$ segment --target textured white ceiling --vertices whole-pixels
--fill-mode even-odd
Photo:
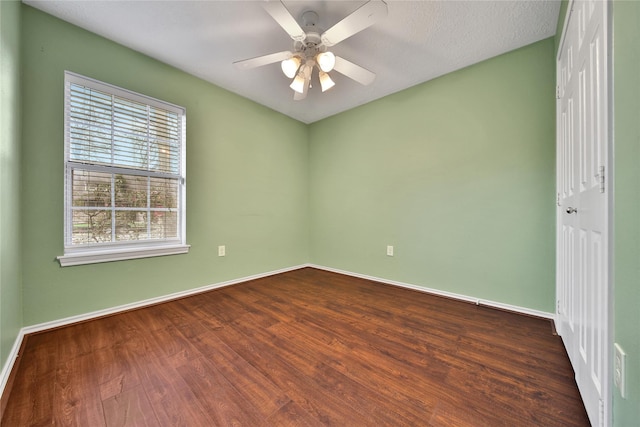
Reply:
[[[262,7],[262,1],[116,1],[22,0],[27,4],[159,60],[303,122],[310,123],[352,108],[478,62],[554,35],[560,7],[559,0],[528,0],[506,1],[479,0],[467,1],[388,1],[388,17],[330,49],[335,53],[376,73],[377,77],[371,86],[363,86],[335,72],[330,73],[337,86],[323,94],[318,84],[314,85],[305,100],[294,101],[289,79],[284,76],[278,63],[240,72],[231,64],[236,61],[293,48],[292,40]],[[297,20],[305,10],[313,10],[319,14],[319,28],[328,29],[366,1],[283,1]]]

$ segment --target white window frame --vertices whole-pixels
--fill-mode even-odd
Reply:
[[[64,229],[64,255],[57,257],[62,267],[70,266],[150,257],[188,253],[190,246],[186,244],[186,109],[182,107],[108,84],[65,70],[65,137],[65,155],[64,162],[65,166]],[[153,239],[137,241],[113,242],[104,242],[93,244],[72,244],[72,181],[71,176],[73,169],[78,167],[78,163],[70,160],[70,110],[69,106],[70,88],[72,83],[87,87],[126,99],[177,113],[180,118],[180,167],[178,185],[178,212],[177,237],[168,239]],[[84,163],[80,169],[131,174],[131,170],[110,166],[88,164]],[[152,172],[148,172],[145,176],[154,176]],[[134,170],[133,174],[141,174]]]

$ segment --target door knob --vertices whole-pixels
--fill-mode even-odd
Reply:
[[[566,209],[566,212],[569,214],[576,213],[577,211],[577,209],[572,207],[570,207]]]

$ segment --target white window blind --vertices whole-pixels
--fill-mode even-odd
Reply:
[[[186,251],[185,238],[185,114],[184,108],[125,90],[71,73],[65,72],[65,256],[59,258],[64,266],[67,260],[73,263],[99,262],[168,254],[161,247],[171,248],[168,253],[182,253]],[[104,253],[110,254],[105,260]]]

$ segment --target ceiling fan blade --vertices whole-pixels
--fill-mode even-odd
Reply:
[[[245,70],[254,68],[285,60],[291,58],[293,54],[289,51],[283,51],[279,52],[270,54],[248,59],[237,61],[233,63],[237,68],[241,70]]]
[[[302,41],[307,37],[304,31],[282,2],[279,0],[277,1],[270,1],[263,4],[264,8],[272,17],[291,37],[294,41]]]
[[[305,99],[307,95],[307,91],[305,90],[306,91],[302,93],[296,92],[294,90],[294,101],[297,101]]]
[[[385,2],[381,0],[370,0],[358,9],[330,28],[321,35],[321,40],[324,45],[328,47],[332,46],[372,25],[380,19],[386,17],[387,13],[387,6]]]
[[[369,85],[375,80],[376,74],[362,67],[340,57],[336,56],[336,60],[334,70],[354,80],[363,85]]]

